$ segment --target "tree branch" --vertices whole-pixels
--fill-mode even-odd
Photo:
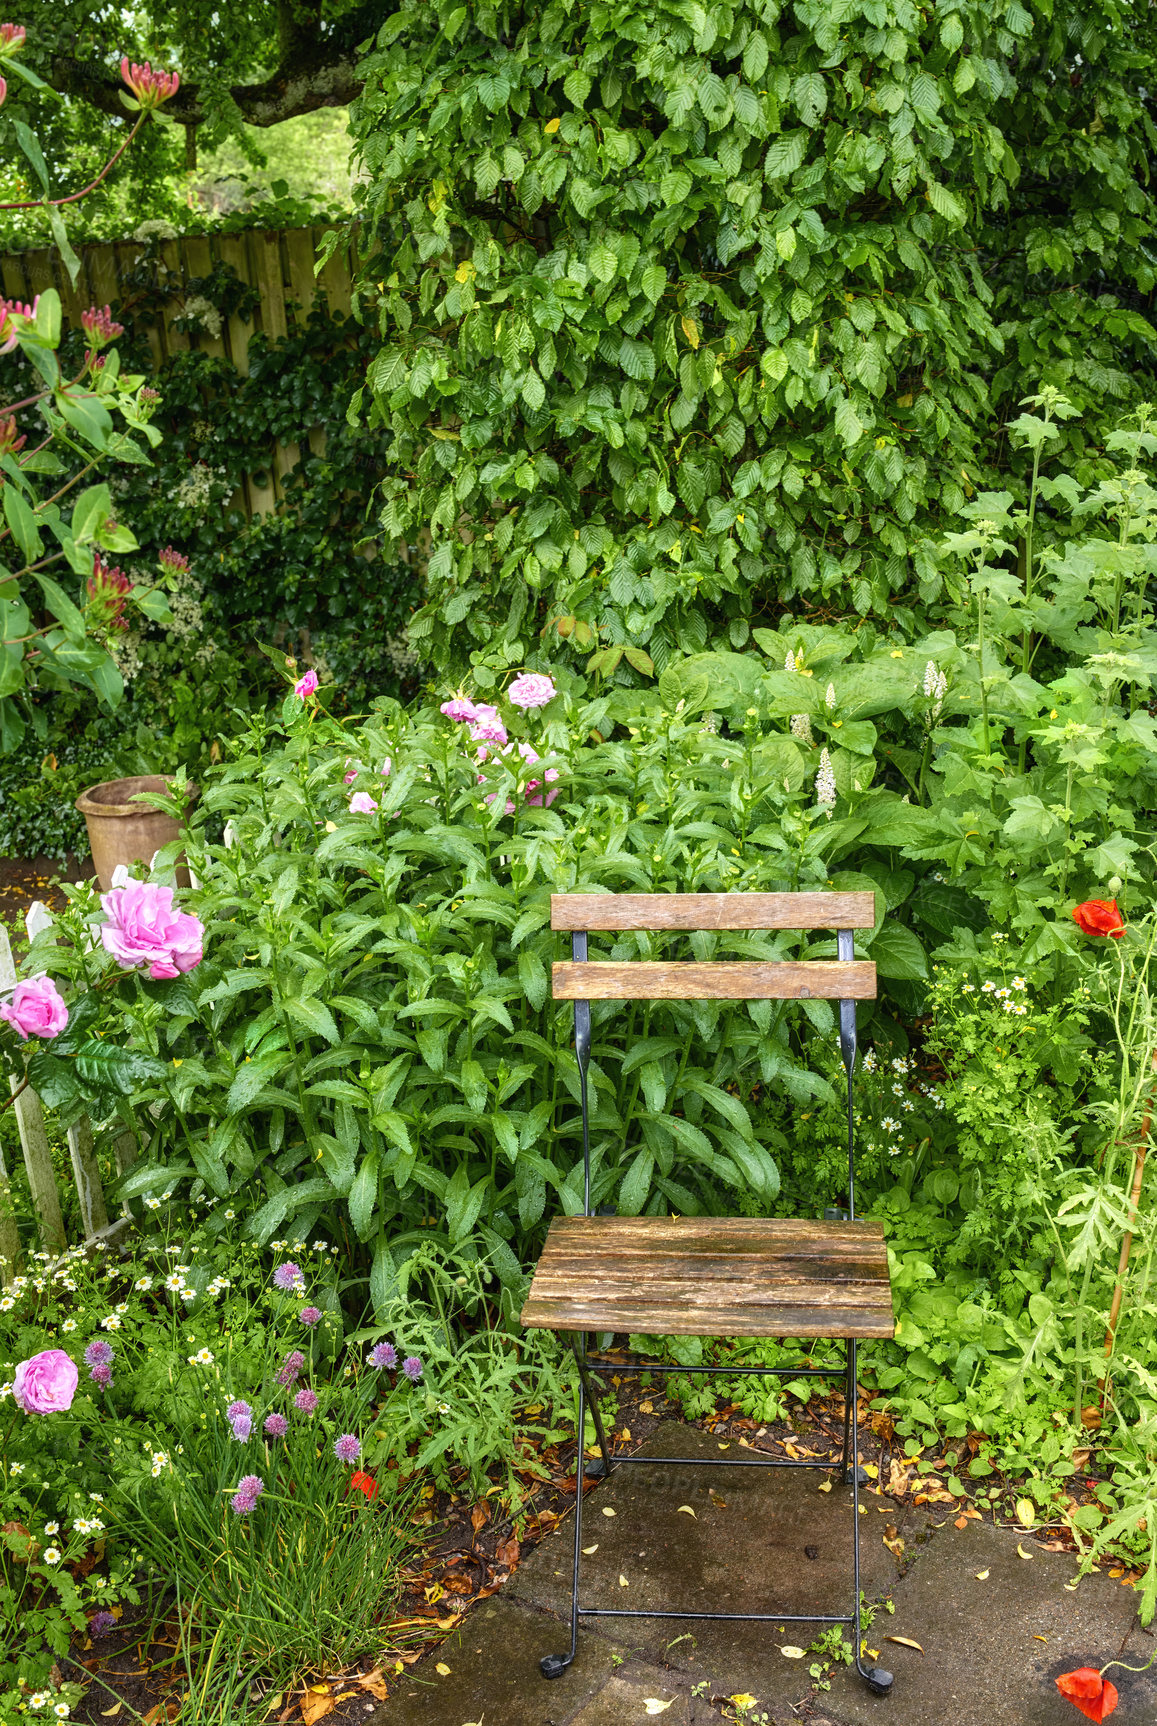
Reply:
[[[348,105],[362,90],[356,68],[358,45],[373,35],[394,6],[368,0],[327,30],[321,21],[322,0],[282,0],[278,7],[278,65],[269,77],[259,82],[233,85],[228,92],[246,122],[257,127],[269,127],[294,116],[327,107]],[[127,114],[121,99],[121,78],[98,61],[55,55],[46,79],[59,92],[81,99],[101,111],[123,120]],[[196,128],[208,118],[201,85],[183,81],[176,95],[164,103],[164,117],[188,128]]]

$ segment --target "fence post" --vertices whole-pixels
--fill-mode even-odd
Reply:
[[[39,1221],[45,1249],[61,1255],[66,1249],[67,1242],[43,1113],[38,1096],[30,1088],[24,1090],[13,1103],[34,1207]],[[14,988],[17,977],[7,930],[0,923],[0,990]],[[20,1082],[13,1078],[10,1082],[14,1093]]]
[[[91,1122],[86,1113],[66,1132],[85,1239],[91,1239],[98,1231],[108,1227],[109,1219],[95,1149]],[[34,901],[26,916],[25,925],[30,942],[52,925],[52,915],[41,901]]]
[[[10,1185],[2,1150],[0,1150],[0,1287],[10,1287],[21,1268],[20,1243],[13,1212]]]

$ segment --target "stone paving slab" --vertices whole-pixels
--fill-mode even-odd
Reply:
[[[543,1654],[570,1644],[556,1620],[493,1598],[468,1613],[463,1624],[442,1643],[437,1651],[409,1672],[388,1701],[369,1718],[369,1726],[487,1726],[568,1726],[579,1717],[586,1726],[585,1707],[611,1678],[626,1655],[607,1639],[593,1637],[582,1640],[573,1666],[561,1678],[547,1682],[541,1675],[538,1662]],[[674,1708],[656,1717],[675,1726]],[[439,1663],[451,1668],[447,1676],[436,1672]]]
[[[1137,1594],[1104,1574],[1085,1577],[1073,1593],[1064,1588],[1078,1568],[1072,1556],[1049,1553],[1022,1539],[1031,1561],[1018,1557],[1016,1534],[974,1521],[959,1532],[951,1522],[940,1530],[895,1591],[895,1616],[878,1615],[866,1638],[896,1679],[888,1699],[874,1698],[859,1679],[844,1669],[816,1705],[841,1726],[1027,1726],[1078,1726],[1080,1714],[1059,1696],[1054,1681],[1058,1674],[1086,1664],[1098,1668],[1117,1655],[1136,1666],[1150,1659],[1157,1638],[1136,1626]],[[1115,1669],[1109,1674],[1121,1695],[1113,1726],[1151,1726],[1157,1719],[1157,1669],[1140,1676]],[[924,1655],[883,1640],[889,1634],[908,1636],[923,1645]]]
[[[584,1559],[581,1597],[584,1605],[725,1612],[849,1612],[851,1608],[851,1492],[838,1482],[825,1494],[819,1485],[836,1477],[818,1470],[626,1467],[584,1494],[583,1545],[598,1548]],[[716,1623],[617,1618],[580,1620],[580,1644],[594,1634],[608,1634],[644,1659],[682,1671],[691,1683],[708,1680],[709,1692],[758,1694],[766,1706],[787,1709],[808,1688],[799,1663],[781,1656],[780,1646],[808,1645],[824,1628],[818,1622]],[[573,1520],[569,1515],[517,1570],[504,1595],[565,1617],[569,1604]],[[870,1597],[894,1587],[900,1567],[881,1539],[884,1525],[903,1522],[902,1508],[871,1493],[861,1493],[861,1588]],[[646,1447],[647,1455],[709,1459],[749,1454],[733,1442],[724,1453],[711,1435],[674,1421],[662,1423]],[[910,1511],[905,1539],[923,1532],[926,1519]]]
[[[568,1673],[551,1683],[540,1677],[539,1658],[569,1646],[570,1517],[521,1564],[502,1595],[477,1605],[447,1642],[408,1673],[369,1726],[557,1726],[705,1726],[721,1717],[710,1701],[745,1691],[758,1699],[753,1715],[784,1726],[1064,1726],[1075,1726],[1080,1716],[1056,1692],[1058,1673],[1120,1656],[1141,1666],[1157,1646],[1157,1637],[1136,1625],[1137,1595],[1102,1573],[1068,1591],[1076,1561],[1021,1540],[1032,1559],[1018,1557],[1016,1534],[973,1520],[962,1531],[867,1492],[861,1495],[862,1586],[868,1598],[892,1597],[896,1613],[878,1612],[865,1640],[896,1678],[891,1695],[878,1699],[845,1667],[833,1671],[830,1691],[812,1695],[808,1662],[783,1657],[782,1646],[808,1646],[821,1628],[816,1623],[718,1624],[623,1618],[580,1620],[579,1656]],[[672,1468],[621,1468],[585,1496],[583,1545],[599,1549],[583,1561],[586,1604],[679,1605],[692,1610],[768,1610],[794,1596],[802,1610],[843,1610],[849,1600],[850,1493],[842,1486],[820,1493],[821,1471]],[[1157,1667],[1145,1675],[1112,1671],[1121,1696],[1113,1726],[1157,1726]],[[720,1455],[717,1440],[670,1421],[658,1429],[648,1450],[667,1457]],[[881,1537],[887,1523],[900,1525],[910,1566],[903,1576]],[[887,1641],[890,1634],[921,1643],[924,1654]]]

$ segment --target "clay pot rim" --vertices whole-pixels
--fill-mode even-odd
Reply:
[[[149,804],[137,800],[147,793],[158,793],[171,790],[175,783],[174,779],[163,775],[139,775],[102,783],[85,789],[76,800],[75,807],[83,815],[103,818],[132,817],[154,817],[164,820],[173,818]],[[99,801],[94,794],[110,789],[132,786],[138,787],[131,795],[131,800],[118,803]],[[187,785],[187,808],[191,807],[199,795],[199,787],[190,781]]]

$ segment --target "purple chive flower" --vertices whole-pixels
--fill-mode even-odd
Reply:
[[[299,1320],[307,1326],[312,1327],[320,1321],[322,1314],[320,1310],[313,1306],[304,1306],[299,1313]]]
[[[368,1359],[369,1365],[376,1370],[391,1370],[396,1367],[398,1358],[396,1349],[390,1342],[383,1342],[376,1345],[370,1352]]]
[[[413,1384],[417,1383],[423,1372],[422,1360],[415,1356],[410,1356],[403,1361],[402,1370],[404,1374]]]
[[[277,1382],[281,1385],[287,1387],[293,1383],[300,1374],[305,1364],[305,1356],[299,1350],[293,1350],[287,1356],[276,1378]]]
[[[239,1486],[231,1501],[231,1507],[236,1515],[248,1515],[254,1509],[258,1497],[264,1490],[264,1483],[261,1478],[255,1475],[247,1475],[240,1481]]]
[[[90,1379],[103,1390],[110,1389],[113,1381],[111,1367],[103,1362],[99,1362],[90,1368]]]
[[[86,1363],[90,1368],[110,1365],[114,1357],[114,1350],[105,1340],[97,1339],[89,1343],[84,1352],[84,1358]]]
[[[340,1436],[334,1441],[333,1450],[336,1457],[339,1461],[350,1464],[357,1460],[361,1451],[360,1441],[355,1435],[348,1433]]]
[[[294,1407],[300,1412],[310,1415],[318,1408],[318,1397],[312,1389],[306,1387],[297,1392],[294,1398]]]
[[[90,1636],[94,1639],[108,1634],[116,1625],[117,1621],[113,1612],[99,1611],[89,1620],[88,1629]]]
[[[282,1264],[276,1268],[273,1274],[273,1282],[278,1289],[287,1292],[303,1293],[305,1286],[304,1274],[297,1264],[291,1261]]]
[[[242,1399],[236,1399],[227,1406],[226,1416],[229,1421],[233,1422],[240,1417],[252,1419],[252,1409],[248,1402]]]
[[[280,1439],[285,1437],[288,1430],[288,1422],[285,1416],[277,1412],[269,1414],[264,1423],[264,1431],[270,1437]]]
[[[234,1439],[240,1442],[245,1442],[249,1439],[252,1428],[252,1421],[249,1414],[239,1414],[230,1422]]]

